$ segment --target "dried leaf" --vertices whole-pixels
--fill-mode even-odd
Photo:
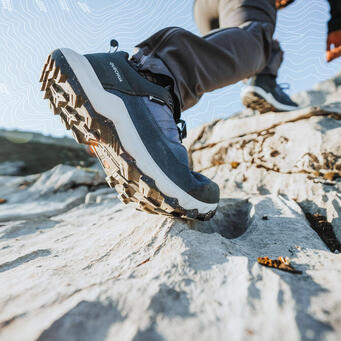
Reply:
[[[290,265],[290,260],[286,257],[280,257],[276,260],[273,260],[268,257],[258,257],[258,263],[265,266],[270,267],[276,268],[281,270],[298,274],[302,274],[302,271],[297,270]]]
[[[323,175],[324,179],[329,180],[327,181],[332,181],[338,178],[339,174],[340,173],[336,172],[330,171],[332,172],[328,172]]]

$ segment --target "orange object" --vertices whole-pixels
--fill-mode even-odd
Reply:
[[[89,144],[92,146],[98,146],[99,142],[96,140],[91,139],[90,141],[89,139]]]
[[[298,274],[302,274],[302,272],[298,270],[295,269],[290,263],[289,259],[286,257],[280,257],[279,256],[277,260],[270,259],[269,257],[258,257],[257,261],[258,261],[259,264],[269,267],[277,268],[277,269],[281,270]]]
[[[103,164],[104,168],[109,169],[110,167],[109,163],[105,160],[104,159]]]
[[[330,62],[335,59],[341,56],[341,30],[336,30],[338,31],[329,32],[327,40],[326,57],[327,62]]]
[[[100,143],[96,140],[91,139],[91,140],[88,141],[86,150],[88,154],[95,157],[96,155],[96,148],[99,144]]]
[[[91,156],[94,157],[96,156],[95,149],[96,148],[92,145],[87,145],[86,148],[87,153]]]
[[[296,0],[276,0],[276,8],[278,9],[282,9],[289,5],[290,4]]]
[[[230,163],[231,167],[234,169],[236,169],[240,164],[240,162],[239,162],[234,161]]]

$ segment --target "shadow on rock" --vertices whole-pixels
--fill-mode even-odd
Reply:
[[[51,255],[51,253],[50,249],[41,249],[34,251],[19,257],[18,257],[12,261],[7,262],[0,264],[0,273],[3,272],[13,269],[21,265],[25,264],[34,260],[41,257],[46,257]]]
[[[311,312],[311,305],[313,298],[328,291],[318,284],[317,284],[311,276],[307,274],[308,266],[300,265],[300,267],[303,271],[303,275],[295,276],[278,271],[277,271],[282,280],[287,283],[290,288],[293,299],[294,298],[296,315],[295,317],[298,328],[301,335],[301,340],[305,341],[312,340],[323,340],[327,332],[333,331],[333,327],[328,323],[320,321],[314,317]]]
[[[204,233],[213,234],[211,233],[216,233],[220,234],[223,238],[231,239],[236,238],[240,236],[245,232],[252,221],[252,218],[250,213],[252,206],[247,199],[238,199],[230,198],[228,199],[222,199],[220,203],[216,215],[212,219],[207,222],[198,222],[190,223],[191,229]]]
[[[106,339],[108,331],[112,324],[123,320],[124,319],[116,307],[111,304],[104,305],[103,303],[97,302],[82,301],[73,308],[57,320],[47,329],[40,335],[37,341],[58,341],[62,340],[66,341],[68,340],[79,341],[84,340],[101,341]]]
[[[168,316],[175,316],[188,317],[193,315],[189,310],[190,302],[188,299],[186,292],[182,291],[178,291],[172,288],[165,284],[161,284],[159,290],[153,297],[150,304],[150,309],[156,314],[165,314]]]
[[[44,230],[52,228],[60,222],[46,219],[39,219],[37,220],[26,221],[22,221],[14,222],[10,223],[8,227],[5,225],[4,230],[0,235],[0,239],[10,239],[19,237],[25,235],[33,234],[40,230]]]
[[[339,231],[337,227],[341,226],[341,220],[340,215],[330,220],[326,218],[327,212],[326,208],[319,207],[316,203],[310,200],[303,200],[300,204],[312,229],[318,234],[321,239],[329,249],[333,252],[337,251],[341,252],[341,245],[339,240],[341,236],[341,232]],[[331,203],[337,213],[340,211],[340,206],[337,200],[333,199]]]
[[[297,328],[302,340],[323,339],[326,333],[334,330],[328,323],[318,320],[312,311],[311,305],[314,298],[328,291],[318,284],[311,275],[307,273],[308,265],[298,264],[297,269],[303,271],[303,275],[297,275],[274,269],[260,267],[257,263],[257,257],[266,256],[275,259],[280,256],[294,255],[299,256],[297,246],[310,250],[326,250],[320,239],[310,227],[298,205],[292,201],[280,196],[263,196],[247,200],[235,199],[223,199],[216,217],[207,223],[190,223],[191,230],[181,230],[180,235],[187,248],[183,255],[186,260],[187,265],[195,271],[207,271],[217,266],[228,271],[229,275],[236,278],[246,272],[245,278],[249,278],[247,300],[251,309],[258,310],[258,305],[265,301],[265,297],[269,296],[268,290],[272,290],[276,293],[274,305],[283,306],[285,300],[292,300],[295,307],[295,317]],[[281,281],[286,283],[290,289],[290,297],[284,297],[283,289],[276,287],[277,280],[274,280],[274,285],[272,289],[268,271],[272,272],[280,277]],[[213,235],[206,238],[198,238],[193,235],[194,231],[209,234],[219,233],[221,236]],[[241,273],[237,276],[238,268]]]
[[[154,323],[147,328],[148,329],[143,330],[139,330],[132,340],[133,341],[161,341],[165,340],[163,336],[162,336],[158,333],[156,323]]]

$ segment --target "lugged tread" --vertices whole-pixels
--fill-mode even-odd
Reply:
[[[119,198],[124,204],[133,203],[137,204],[137,209],[153,214],[160,214],[169,216],[189,219],[208,220],[215,214],[215,210],[204,214],[199,214],[197,210],[186,210],[180,206],[177,199],[168,197],[159,191],[154,180],[141,172],[137,166],[135,161],[124,149],[119,139],[113,123],[95,111],[89,101],[67,62],[53,52],[48,57],[44,65],[40,79],[42,84],[41,89],[44,93],[44,99],[48,100],[52,111],[55,115],[59,115],[66,129],[71,131],[78,144],[88,144],[99,160],[107,176],[106,180],[110,187],[116,189]]]
[[[280,112],[275,107],[264,99],[264,98],[257,94],[253,92],[249,92],[243,96],[243,100],[242,101],[244,106],[253,110],[259,111],[260,113],[275,112]]]

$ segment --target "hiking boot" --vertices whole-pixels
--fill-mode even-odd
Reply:
[[[276,83],[276,77],[269,75],[258,75],[250,79],[249,85],[245,87],[242,91],[241,96],[243,104],[248,108],[259,111],[261,113],[265,113],[270,111],[275,112],[291,111],[298,109],[298,105],[290,99],[290,97],[283,91],[284,87]]]
[[[42,84],[41,90],[45,91],[44,98],[49,100],[50,106],[54,114],[60,115],[66,129],[70,129],[77,142],[89,145],[103,166],[109,186],[115,188],[122,202],[127,203],[137,203],[137,209],[152,213],[192,219],[207,220],[214,215],[219,199],[219,189],[217,185],[201,174],[190,171],[187,152],[180,142],[179,131],[183,136],[183,129],[179,130],[173,117],[175,105],[170,89],[151,82],[141,75],[129,59],[127,52],[102,53],[81,55],[70,49],[62,48],[54,51],[48,56],[40,80]]]

